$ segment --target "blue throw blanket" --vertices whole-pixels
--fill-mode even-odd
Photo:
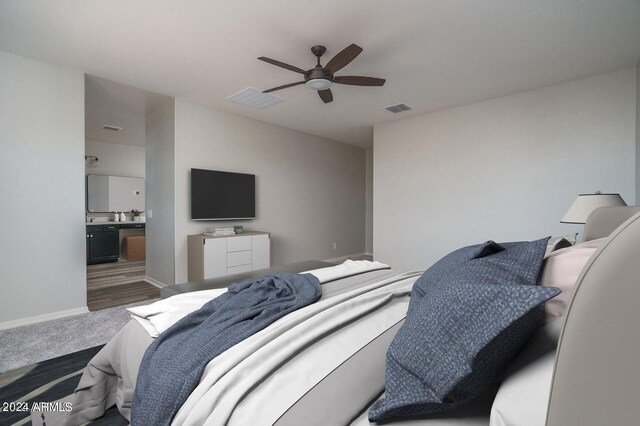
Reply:
[[[317,301],[322,293],[321,284],[315,276],[308,274],[280,273],[255,280],[247,280],[229,287],[227,292],[207,303],[200,309],[186,316],[157,337],[147,349],[140,365],[132,407],[131,420],[133,425],[168,425],[177,412],[197,385],[206,366],[211,360],[226,350],[263,329],[287,314]]]

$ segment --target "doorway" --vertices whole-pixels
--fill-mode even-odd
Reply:
[[[85,192],[87,287],[87,304],[90,311],[156,299],[161,291],[146,278],[147,245],[145,235],[147,226],[145,209],[146,193],[145,177],[146,171],[146,116],[149,111],[168,102],[171,98],[86,74],[85,79]]]

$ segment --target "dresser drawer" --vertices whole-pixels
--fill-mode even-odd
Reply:
[[[227,252],[235,252],[242,251],[251,250],[252,246],[252,236],[242,236],[240,237],[231,237],[227,239]]]
[[[227,270],[227,275],[237,274],[240,273],[249,272],[252,270],[251,265],[239,265],[241,266],[228,267]]]
[[[249,249],[249,251],[240,251],[229,253],[227,253],[227,267],[233,267],[243,265],[251,265],[252,261],[252,253]]]

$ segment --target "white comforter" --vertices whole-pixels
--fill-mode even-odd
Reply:
[[[337,424],[368,424],[365,408],[384,388],[385,336],[387,346],[406,314],[411,288],[421,272],[399,273],[392,270],[354,276],[358,273],[389,268],[377,262],[348,262],[336,267],[310,271],[325,283],[344,277],[351,277],[324,286],[326,291],[321,300],[284,317],[215,358],[207,365],[199,383],[172,421],[172,425],[269,425],[286,426],[303,424],[307,426]],[[126,418],[129,414],[139,363],[152,336],[158,334],[183,317],[227,290],[218,289],[180,295],[145,306],[131,309],[134,318],[89,364],[74,395],[64,399],[73,402],[74,413],[46,413],[48,425],[80,424],[102,415],[107,408],[115,403]],[[407,423],[440,426],[452,424],[489,425],[488,411],[494,397],[491,393],[476,411],[473,405],[469,413],[455,411],[449,416]],[[509,412],[515,412],[510,388],[506,385],[502,396],[507,402],[507,409],[499,410],[494,405],[494,416],[498,424]],[[345,365],[360,365],[364,355],[373,361],[355,370]],[[34,424],[41,424],[41,412],[31,412]],[[548,370],[552,371],[553,361],[551,352]],[[529,391],[527,386],[522,388],[524,394]]]
[[[306,425],[347,424],[383,389],[386,346],[374,342],[386,342],[381,337],[391,338],[405,317],[411,289],[420,272],[376,271],[387,267],[381,264],[353,264],[359,268],[373,268],[374,272],[355,276],[347,265],[338,265],[347,278],[323,285],[323,296],[318,302],[289,314],[213,359],[206,367],[199,384],[172,420],[174,425],[273,425]],[[47,413],[46,423],[50,425],[80,424],[101,416],[114,402],[124,416],[129,416],[139,364],[151,337],[137,324],[150,323],[155,334],[225,290],[214,290],[175,297],[136,310],[135,316],[146,321],[132,321],[91,360],[74,395],[64,399],[73,403],[74,410],[70,413]],[[358,378],[321,391],[319,386],[332,372],[341,371],[331,376],[341,378],[345,365],[355,366]],[[324,403],[312,405],[316,413],[312,418],[305,410],[295,409],[301,401],[309,401],[308,395],[319,397]],[[373,368],[362,367],[360,350],[375,347],[365,355],[376,364]],[[335,271],[321,271],[322,279],[333,279]],[[33,424],[38,424],[42,413],[32,412]],[[342,411],[334,408],[342,403]]]
[[[128,309],[132,316],[152,337],[156,337],[180,319],[192,312],[201,308],[204,304],[226,292],[226,288],[180,294],[148,305],[134,307]],[[339,279],[375,270],[388,269],[389,265],[372,261],[358,261],[346,260],[344,264],[302,272],[311,274],[317,277],[322,284]]]
[[[233,347],[211,361],[206,368],[199,384],[174,418],[172,425],[272,425],[295,403],[331,372],[368,343],[405,318],[408,305],[410,290],[420,273],[404,273],[315,303],[282,318],[267,328]],[[300,419],[300,424],[315,424],[316,419]],[[380,382],[378,392],[384,386]],[[327,424],[321,421],[317,424]]]

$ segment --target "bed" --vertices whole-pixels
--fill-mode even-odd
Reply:
[[[422,273],[397,271],[380,264],[354,272],[349,270],[324,277],[322,297],[315,303],[280,318],[263,330],[233,346],[208,363],[196,387],[175,415],[171,424],[334,425],[369,426],[368,409],[385,389],[385,353],[405,321],[411,289]],[[637,326],[640,322],[638,311],[640,266],[640,216],[635,208],[604,208],[594,211],[586,226],[599,237],[598,222],[615,229],[589,258],[577,279],[567,313],[536,332],[514,361],[503,382],[491,386],[471,401],[456,408],[413,420],[388,421],[384,424],[419,426],[503,426],[508,424],[560,426],[616,424],[637,424],[634,403],[638,399],[637,384],[640,378],[635,362],[639,348]],[[144,307],[94,358],[86,368],[75,394],[64,399],[73,403],[73,411],[65,413],[32,413],[33,424],[42,424],[42,414],[46,414],[46,424],[79,424],[101,416],[107,408],[116,405],[124,417],[130,418],[139,366],[153,338],[186,313],[194,311],[202,302],[220,295],[225,290],[210,290],[176,296],[145,312]],[[144,318],[153,316],[154,311],[164,311],[155,323]],[[525,401],[513,397],[519,393],[536,396]],[[535,382],[536,389],[523,387],[523,383]],[[521,423],[516,421],[519,415],[526,419]]]

